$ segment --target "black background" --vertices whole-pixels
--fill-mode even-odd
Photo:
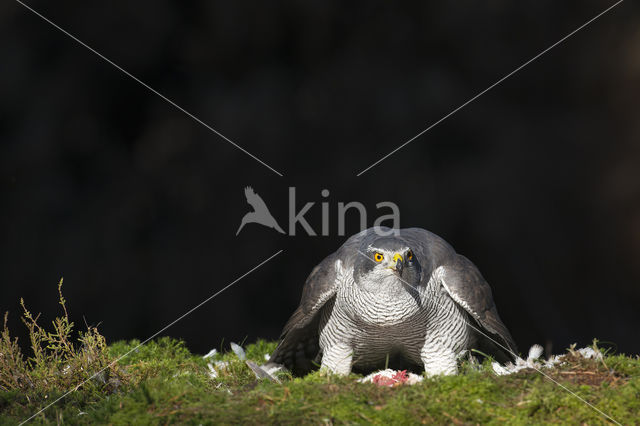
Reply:
[[[204,352],[224,342],[275,338],[299,300],[302,283],[313,266],[345,240],[337,235],[337,202],[360,201],[368,207],[370,226],[377,215],[376,202],[393,201],[400,206],[402,227],[419,226],[435,232],[476,263],[492,286],[500,313],[523,351],[532,343],[551,344],[556,353],[574,342],[585,346],[594,337],[614,343],[621,352],[639,352],[640,254],[640,8],[629,0],[358,178],[356,174],[612,4],[604,1],[428,2],[401,5],[382,2],[112,1],[29,2],[28,4],[285,175],[281,178],[13,1],[0,2],[0,311],[10,310],[10,329],[21,332],[19,297],[47,323],[58,313],[56,283],[62,275],[70,312],[77,325],[97,324],[110,341],[149,336],[282,248],[283,253],[163,333],[184,339],[193,351]],[[320,201],[329,202],[331,237],[286,236],[254,224],[234,234],[248,207],[242,190],[247,184],[256,188],[282,226],[287,227],[288,188],[295,185],[298,205],[316,201],[307,219],[320,232]],[[348,221],[347,234],[359,231],[355,214]],[[326,201],[319,194],[324,187],[331,192]]]

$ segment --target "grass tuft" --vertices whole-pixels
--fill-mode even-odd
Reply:
[[[58,285],[58,300],[62,310],[62,315],[54,319],[49,330],[38,324],[39,315],[34,316],[27,308],[24,300],[19,301],[23,309],[22,322],[26,325],[29,334],[31,353],[28,357],[23,354],[16,338],[12,338],[7,325],[8,311],[4,316],[4,324],[0,337],[0,390],[2,394],[0,405],[3,409],[10,405],[25,407],[36,407],[46,404],[70,390],[82,387],[81,391],[69,399],[75,402],[81,403],[98,400],[117,391],[120,387],[130,382],[130,377],[109,355],[109,350],[105,339],[99,332],[97,328],[88,326],[86,330],[74,334],[74,323],[70,321],[62,291],[62,278]]]

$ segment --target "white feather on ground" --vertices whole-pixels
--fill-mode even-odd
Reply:
[[[595,359],[599,360],[603,359],[603,354],[599,351],[594,350],[594,348],[590,347],[586,347],[584,348],[578,349],[577,352],[583,357],[587,359]]]
[[[233,342],[230,343],[231,348],[238,358],[243,361],[246,360],[246,354],[243,348],[239,345]]]
[[[496,362],[492,363],[493,372],[497,375],[510,375],[527,368],[534,369],[551,368],[563,362],[562,357],[565,355],[553,355],[547,360],[539,360],[543,353],[543,347],[536,344],[531,347],[526,360],[522,358],[518,357],[515,363],[509,363],[502,365]],[[398,383],[413,385],[422,381],[424,377],[409,373],[399,380],[398,379],[399,370],[386,369],[372,373],[357,381],[361,383],[375,383],[384,386],[394,386]],[[604,355],[600,351],[591,347],[587,347],[575,350],[576,353],[587,359],[602,359]]]
[[[491,363],[496,375],[504,375],[513,374],[524,369],[529,368],[533,369],[550,368],[562,363],[562,359],[563,355],[553,355],[547,360],[540,360],[539,358],[542,354],[543,351],[541,345],[533,345],[530,349],[527,359],[525,360],[519,357],[516,360],[515,364],[509,363],[502,365],[496,362]],[[574,352],[587,359],[602,359],[604,355],[600,351],[591,347],[580,348]]]
[[[506,375],[513,374],[528,368],[532,369],[551,368],[562,363],[562,355],[553,355],[547,360],[540,360],[543,350],[542,346],[535,344],[529,350],[526,360],[518,356],[515,362],[502,365],[496,362],[491,363],[495,375]],[[402,384],[412,385],[423,381],[423,377],[413,373],[390,369],[386,369],[374,372],[357,381],[361,383],[375,383],[382,386],[394,386]],[[283,366],[275,365],[269,368],[255,365],[260,371],[251,368],[258,379],[265,378],[279,382],[274,375],[277,371],[283,370]],[[573,351],[586,359],[603,359],[603,353],[592,347],[585,347]],[[210,378],[219,378],[219,371],[228,367],[228,362],[220,361],[208,364]],[[246,361],[246,353],[242,347],[232,342],[231,347],[233,351],[240,360]],[[212,349],[208,354],[203,357],[205,359],[214,357],[218,354],[216,349]],[[265,360],[269,361],[269,355],[265,354]]]
[[[279,384],[281,384],[280,380],[265,369],[259,366],[255,363],[249,360],[245,361],[246,365],[250,368],[258,380],[263,379],[268,379]]]
[[[204,354],[203,359],[206,359],[211,357],[215,357],[217,354],[217,349],[214,348],[205,355]]]
[[[216,378],[219,376],[218,372],[223,370],[227,368],[229,364],[228,362],[222,361],[216,361],[212,364],[213,363],[208,363],[207,366],[209,369],[209,376],[212,378]]]
[[[209,370],[209,377],[215,379],[216,377],[217,379],[219,375],[217,371],[211,363],[208,363],[207,366]]]

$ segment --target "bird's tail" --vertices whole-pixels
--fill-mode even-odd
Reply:
[[[283,230],[282,229],[275,220],[276,219],[273,219],[274,227],[277,231],[283,234],[285,234],[285,231]]]
[[[247,222],[246,219],[246,214],[243,218],[239,227],[237,230],[236,235],[236,237]]]

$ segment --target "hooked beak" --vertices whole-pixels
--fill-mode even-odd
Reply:
[[[396,253],[393,258],[394,262],[392,266],[390,268],[395,271],[401,276],[403,271],[404,265],[404,261],[401,255],[397,253]]]

